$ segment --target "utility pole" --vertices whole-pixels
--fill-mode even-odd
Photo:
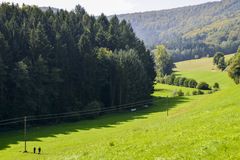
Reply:
[[[168,110],[169,106],[168,101],[168,95],[167,98],[167,117],[168,115]]]
[[[26,128],[27,120],[27,116],[25,116],[24,119],[24,153],[27,153],[27,146],[26,145],[27,137],[26,133],[27,134]]]

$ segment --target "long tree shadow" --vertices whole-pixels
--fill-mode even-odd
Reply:
[[[143,119],[147,118],[147,115],[158,112],[164,112],[172,108],[181,103],[185,103],[189,101],[189,98],[185,97],[177,97],[169,98],[157,97],[153,97],[153,104],[147,108],[140,108],[135,112],[130,112],[130,110],[127,110],[116,113],[106,114],[99,117],[95,119],[89,120],[83,120],[78,122],[66,123],[62,123],[49,126],[32,127],[32,128],[28,127],[28,133],[27,137],[28,141],[41,141],[40,138],[52,137],[56,137],[56,135],[61,134],[65,134],[65,135],[69,134],[73,132],[78,132],[82,130],[96,129],[105,128],[113,128],[122,123],[130,121],[136,119]],[[12,131],[4,132],[0,133],[0,151],[9,148],[11,144],[16,144],[24,140],[23,130],[16,131]]]
[[[182,75],[178,70],[174,70],[173,73],[175,76],[182,76]]]

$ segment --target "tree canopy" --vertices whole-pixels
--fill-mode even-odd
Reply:
[[[223,71],[226,67],[225,57],[223,53],[219,52],[218,52],[214,55],[213,60],[213,64],[217,66],[217,68]]]
[[[240,17],[239,13],[240,5],[240,0],[224,0],[217,2],[205,3],[200,5],[190,6],[165,10],[144,12],[119,15],[119,19],[125,19],[131,23],[137,35],[142,39],[149,48],[154,49],[154,46],[160,44],[164,44],[169,52],[173,57],[173,61],[179,61],[209,56],[213,56],[217,52],[222,52],[227,54],[236,52],[240,43],[240,30],[239,26],[240,22]]]
[[[170,75],[172,72],[172,70],[174,66],[171,56],[168,54],[166,49],[164,45],[158,45],[154,51],[155,68],[157,74],[157,78],[158,78],[162,77],[166,75]]]
[[[59,113],[63,112],[88,110],[94,107],[94,103],[99,109],[99,113],[103,109],[108,107],[142,100],[149,99],[153,89],[153,83],[155,76],[153,59],[149,51],[145,48],[144,43],[137,38],[130,24],[124,20],[120,21],[115,15],[110,20],[103,14],[97,18],[88,15],[82,6],[76,6],[75,10],[70,12],[63,10],[53,10],[49,8],[42,11],[39,7],[23,5],[21,8],[17,5],[6,3],[0,4],[0,119],[8,118],[27,115],[36,115],[50,113]]]
[[[240,49],[239,49],[237,54],[230,60],[230,63],[228,67],[228,72],[229,76],[233,79],[236,84],[239,84],[240,82]]]

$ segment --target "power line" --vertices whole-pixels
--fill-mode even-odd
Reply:
[[[119,108],[116,108],[117,106],[109,108],[107,108],[100,110],[95,110],[81,111],[72,113],[65,115],[61,115],[50,117],[44,117],[32,119],[27,120],[30,121],[44,120],[51,119],[60,118],[67,117],[82,116],[91,114],[95,114],[100,112],[104,113],[105,111],[105,113],[111,111],[113,111],[121,109],[126,109],[134,107],[139,105],[143,105],[138,103],[135,104],[131,103],[131,106],[128,104],[123,107]],[[144,103],[146,103],[145,101]],[[121,106],[123,106],[122,104]]]
[[[27,134],[26,130],[27,126],[27,122],[34,121],[46,120],[53,119],[61,118],[74,117],[84,116],[98,113],[97,114],[106,112],[113,111],[121,109],[127,109],[132,108],[137,106],[146,104],[147,103],[155,101],[151,99],[147,100],[131,103],[120,105],[113,106],[108,108],[104,108],[100,110],[96,108],[92,109],[93,110],[84,111],[72,112],[56,114],[41,115],[37,117],[33,117],[32,115],[31,119],[26,119],[29,117],[25,116],[23,121],[17,119],[20,119],[20,117],[6,120],[3,120],[1,121],[6,123],[0,123],[0,126],[5,125],[7,125],[17,123],[24,122],[24,153],[28,152],[27,151]],[[11,120],[16,120],[14,121],[8,122]]]
[[[52,119],[61,118],[72,117],[83,116],[87,115],[94,114],[101,112],[105,112],[114,111],[118,110],[119,108],[109,108],[101,110],[98,112],[98,110],[94,110],[82,113],[83,114],[78,113],[74,113],[66,115],[51,117],[47,117],[32,119],[31,119],[27,121],[32,121],[45,120]],[[138,104],[134,104],[136,105],[121,107],[120,109],[126,109],[134,107],[140,105]]]
[[[22,119],[24,118],[22,117],[18,117],[16,118],[8,119],[4,120],[1,120],[0,123],[4,122],[17,120]]]
[[[149,100],[145,100],[137,102],[125,104],[113,106],[108,108],[106,108],[99,110],[96,108],[89,110],[85,111],[81,111],[69,112],[65,113],[51,114],[35,116],[28,116],[28,120],[26,121],[33,121],[46,120],[51,119],[64,118],[71,117],[82,116],[91,114],[95,114],[100,112],[104,113],[105,112],[113,111],[121,109],[126,109],[138,106],[138,105],[142,105],[149,102],[153,102],[157,100],[147,99]],[[16,119],[17,119],[18,120],[15,121],[8,122],[4,123],[0,123],[0,125],[5,125],[18,123],[23,122],[23,120],[19,120],[18,119],[22,119],[24,118],[22,117],[18,117],[20,118],[13,118],[13,120]],[[8,121],[12,119],[7,119],[9,120],[1,120],[4,121]]]
[[[14,124],[19,123],[24,121],[22,120],[17,120],[19,121],[8,122],[4,123],[0,123],[0,126],[11,124]]]
[[[69,114],[63,115],[52,116],[44,117],[36,118],[28,119],[29,122],[32,121],[46,120],[53,119],[61,118],[74,117],[87,115],[94,114],[101,112],[106,112],[118,110],[120,108],[106,108],[108,109],[103,109],[99,111],[100,110],[93,110],[85,111],[73,112]],[[23,120],[19,120],[19,121],[8,122],[4,123],[0,123],[0,126],[3,125],[13,124],[23,122]],[[134,105],[130,106],[129,105],[125,107],[121,107],[120,109],[125,109],[130,108],[141,104]],[[81,113],[82,112],[84,113]]]
[[[62,118],[72,117],[76,117],[88,115],[94,114],[105,113],[111,111],[115,111],[121,109],[127,109],[135,107],[140,105],[144,105],[147,103],[153,102],[158,100],[147,99],[149,100],[145,100],[137,102],[120,105],[113,106],[106,108],[100,109],[96,108],[89,110],[85,111],[81,111],[62,113],[54,114],[50,114],[35,116],[30,116],[30,118],[26,117],[28,116],[22,117],[9,119],[0,121],[1,122],[6,122],[4,123],[0,123],[0,126],[5,125],[7,125],[17,123],[24,122],[24,153],[28,152],[27,151],[27,121],[36,121],[53,119]],[[23,121],[18,119],[22,119],[20,118],[24,118]]]
[[[93,110],[98,108],[94,108],[89,110],[83,111],[75,111],[64,113],[49,114],[38,115],[34,116],[28,116],[28,118],[38,118],[50,116],[64,115],[76,113],[83,112],[93,111]],[[120,107],[128,105],[133,105],[137,103],[146,103],[153,100],[149,99],[148,100],[144,100],[136,102],[129,103],[127,104],[117,105],[109,107],[107,107],[107,109],[112,108]]]

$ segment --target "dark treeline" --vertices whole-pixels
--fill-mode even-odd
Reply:
[[[215,33],[210,32],[207,34],[212,34],[216,35],[208,38],[207,35],[194,35],[193,37],[183,38],[179,36],[177,36],[171,40],[169,40],[166,44],[167,48],[169,52],[172,56],[174,61],[176,62],[185,60],[196,59],[204,57],[213,57],[216,52],[221,52],[225,54],[229,54],[234,53],[237,51],[239,44],[240,46],[240,41],[237,39],[240,39],[240,36],[235,32],[233,32],[237,30],[233,30],[231,33],[232,37],[231,38],[225,30],[224,33],[220,32],[213,32]],[[206,41],[211,41],[211,44],[210,42]],[[222,40],[225,39],[225,41]]]
[[[3,3],[0,7],[0,119],[3,119],[27,115],[34,115],[84,110],[88,110],[94,107],[106,108],[115,105],[124,104],[149,99],[153,89],[153,82],[155,77],[154,64],[149,51],[145,48],[144,43],[137,38],[131,26],[124,20],[120,22],[116,16],[108,20],[106,16],[102,15],[96,18],[87,14],[81,6],[76,6],[75,10],[70,12],[63,10],[54,12],[50,9],[43,12],[38,7],[24,5],[21,7],[11,4]]]

